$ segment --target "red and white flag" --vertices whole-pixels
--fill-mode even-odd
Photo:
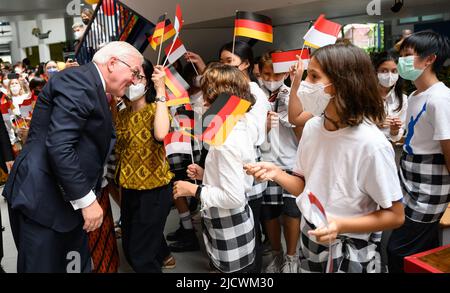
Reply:
[[[303,67],[306,69],[308,66],[310,58],[309,51],[307,48],[302,50],[294,50],[283,52],[277,52],[271,54],[273,66],[274,73],[280,73],[289,72],[290,67],[296,64],[297,60],[297,54],[302,59],[303,63]]]
[[[191,137],[186,134],[183,133],[178,131],[168,133],[164,139],[164,144],[166,153],[166,157],[174,154],[185,154],[192,155]]]
[[[178,35],[181,29],[183,23],[182,14],[181,8],[179,4],[176,5],[176,10],[174,22],[174,28],[176,32],[177,36]]]
[[[308,31],[303,38],[305,40],[304,45],[314,48],[318,48],[335,43],[339,34],[341,27],[341,25],[326,19],[323,13],[318,18],[314,24]]]
[[[165,48],[165,53],[168,59],[169,64],[173,64],[174,63],[186,53],[188,52],[180,39],[181,38],[176,38],[174,42],[169,46]]]

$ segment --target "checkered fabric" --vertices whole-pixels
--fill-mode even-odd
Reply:
[[[333,267],[333,272],[346,273],[377,273],[381,272],[381,263],[380,248],[381,232],[371,233],[369,241],[349,237],[341,235],[338,238],[332,245]],[[305,273],[325,273],[327,267],[329,247],[324,245],[319,244],[313,240],[313,236],[309,236],[307,232],[316,228],[302,216],[301,222],[300,249],[299,253],[300,267],[300,272]]]
[[[444,213],[450,201],[450,175],[446,167],[444,156],[442,154],[422,155],[411,155],[403,152],[400,163],[399,175],[402,186],[406,193],[404,197],[405,215],[410,219],[417,222],[430,223],[439,221]]]
[[[232,209],[228,209],[210,208],[202,211],[202,227],[205,246],[210,259],[216,268],[223,272],[229,273],[238,271],[252,264],[255,258],[255,239],[254,224],[252,212],[247,203],[244,208]]]
[[[294,198],[295,200],[296,197],[289,193],[274,181],[268,181],[267,183],[267,187],[263,193],[263,203],[261,204],[272,205],[282,205],[284,204],[283,199],[283,197],[287,197]]]

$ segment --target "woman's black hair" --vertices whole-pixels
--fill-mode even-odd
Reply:
[[[147,104],[153,103],[155,100],[156,95],[156,91],[154,88],[154,84],[152,80],[151,81],[152,75],[154,70],[153,65],[149,60],[145,59],[144,58],[144,62],[142,66],[143,68],[144,74],[146,81],[146,90],[145,99]]]
[[[38,87],[44,87],[46,83],[47,82],[43,79],[39,77],[34,77],[34,78],[30,80],[29,84],[29,88],[31,92],[32,91]]]
[[[372,56],[372,62],[374,66],[375,71],[378,72],[378,68],[385,62],[390,61],[394,61],[397,65],[398,63],[398,59],[399,57],[397,53],[393,51],[382,51],[384,52],[377,53],[373,55]],[[403,92],[404,80],[399,76],[398,80],[395,85],[394,91],[396,96],[399,100],[399,106],[393,111],[400,112],[403,106]]]
[[[243,62],[247,61],[249,63],[249,67],[246,69],[249,77],[251,81],[256,82],[257,82],[257,80],[252,73],[254,64],[254,60],[252,47],[247,43],[243,41],[236,41],[234,45],[234,54],[238,56],[241,60]],[[233,52],[233,42],[231,42],[222,46],[222,47],[219,52],[219,59],[221,54],[221,53],[226,50],[226,51]]]
[[[417,54],[417,55],[423,58],[427,57],[431,55],[436,55],[436,59],[432,66],[433,73],[438,73],[442,68],[444,63],[450,56],[450,46],[448,37],[444,36],[432,31],[427,30],[415,33],[406,38],[402,43],[400,47],[400,52],[405,49],[412,48]]]

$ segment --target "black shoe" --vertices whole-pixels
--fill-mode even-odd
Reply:
[[[168,245],[169,249],[173,252],[179,252],[196,251],[200,250],[199,242],[195,233],[194,230],[185,230],[183,237],[179,240],[175,242]]]
[[[186,231],[182,225],[180,225],[180,226],[176,231],[169,233],[168,233],[166,237],[167,241],[177,241],[181,240],[185,233],[187,233],[184,231]]]

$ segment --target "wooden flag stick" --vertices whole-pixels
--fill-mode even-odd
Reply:
[[[232,52],[232,56],[233,54],[234,55],[235,46],[236,30],[236,25],[234,25],[233,38]],[[237,14],[238,10],[236,10],[236,14]],[[233,60],[234,60],[234,56],[233,56]],[[235,17],[236,20],[236,15]]]
[[[178,36],[178,33],[177,33],[174,38],[168,53],[163,63],[163,68],[168,60],[169,55],[171,54],[176,40]]]
[[[164,39],[165,27],[165,22],[167,14],[167,11],[164,15],[164,25],[162,35],[160,41],[160,45],[159,43],[160,47],[158,55],[157,64],[158,66],[160,62],[160,58],[162,49],[162,44]]]

